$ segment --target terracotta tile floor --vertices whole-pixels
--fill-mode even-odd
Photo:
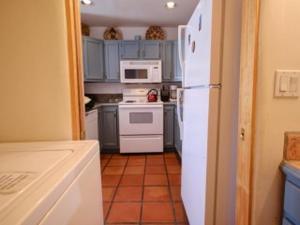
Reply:
[[[136,155],[102,154],[101,157],[103,201],[105,224],[109,225],[112,224],[158,225],[188,225],[180,195],[181,173],[181,166],[176,153],[165,153],[163,154],[140,154]]]

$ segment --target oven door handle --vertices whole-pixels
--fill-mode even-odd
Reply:
[[[119,109],[145,109],[143,108],[150,109],[161,109],[164,107],[161,105],[119,105]]]

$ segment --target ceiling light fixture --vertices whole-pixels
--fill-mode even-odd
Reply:
[[[81,0],[81,3],[85,5],[91,5],[92,4],[92,0]]]
[[[170,1],[166,3],[166,7],[169,9],[174,9],[176,7],[176,3],[172,1]]]

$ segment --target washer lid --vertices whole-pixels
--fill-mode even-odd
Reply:
[[[70,148],[65,150],[56,150],[40,151],[42,150],[35,151],[31,150],[17,151],[1,151],[0,154],[0,211],[13,201],[14,199],[33,183],[40,178],[46,173],[56,166],[59,162],[63,160],[73,152]]]
[[[37,224],[43,218],[74,180],[81,172],[90,160],[99,153],[99,146],[97,141],[68,141],[64,142],[49,142],[27,143],[16,143],[0,144],[0,220],[1,225],[28,225]]]

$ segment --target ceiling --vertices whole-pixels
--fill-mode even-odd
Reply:
[[[152,25],[165,26],[175,26],[187,23],[193,12],[199,0],[175,0],[177,7],[171,10],[165,7],[166,0],[93,0],[93,4],[89,6],[83,5],[81,3],[81,10],[82,22],[90,26],[148,26]]]

